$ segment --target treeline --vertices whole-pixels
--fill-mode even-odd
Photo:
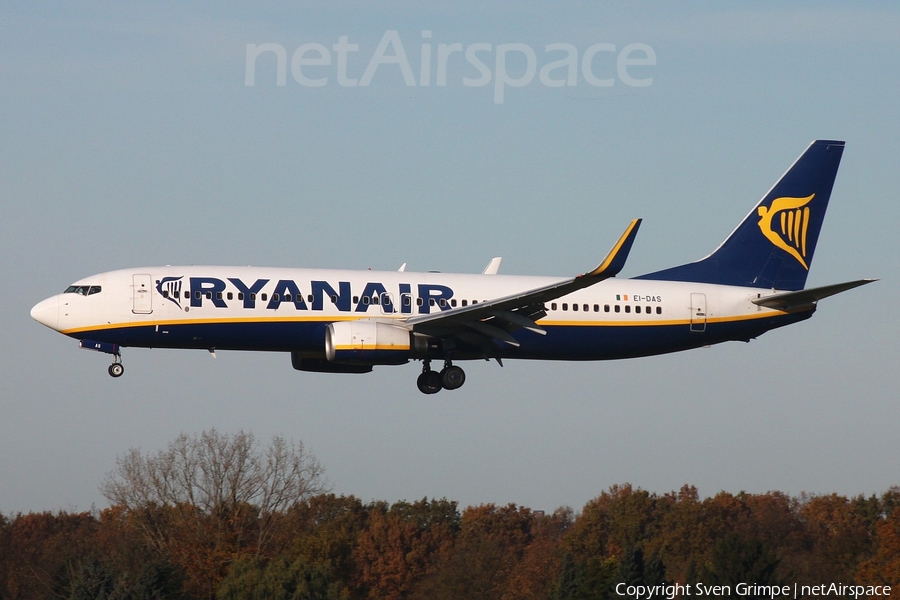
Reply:
[[[900,580],[900,487],[878,496],[788,496],[782,493],[718,495],[701,499],[693,486],[662,495],[624,485],[614,486],[586,504],[578,514],[565,507],[548,514],[515,505],[488,504],[461,509],[446,498],[389,504],[327,493],[317,461],[301,447],[276,438],[263,449],[250,434],[222,435],[212,430],[199,436],[180,436],[167,450],[155,454],[127,453],[101,487],[112,506],[99,511],[19,514],[0,518],[0,600],[56,598],[79,600],[166,599],[379,599],[531,599],[554,600],[622,598],[613,592],[617,583],[650,585],[680,583],[776,585],[782,583],[896,585]]]
[[[271,534],[262,542],[259,533],[263,515],[246,512],[235,522],[236,508],[199,512],[188,507],[146,507],[136,510],[113,506],[98,512],[26,514],[0,520],[0,598],[145,599],[217,598],[226,599],[567,599],[612,598],[615,583],[646,584],[701,581],[707,584],[847,583],[896,585],[900,580],[900,490],[893,489],[879,497],[820,496],[796,499],[776,492],[764,494],[721,494],[701,500],[692,486],[662,496],[625,485],[615,486],[587,504],[577,516],[566,508],[547,515],[514,505],[482,505],[459,510],[455,501],[425,499],[414,502],[363,502],[353,497],[319,493],[285,510]]]

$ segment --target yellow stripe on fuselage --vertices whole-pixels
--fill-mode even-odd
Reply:
[[[371,317],[337,316],[305,316],[303,317],[244,317],[222,318],[143,321],[112,323],[61,330],[61,333],[68,335],[78,333],[125,328],[144,327],[156,327],[207,324],[272,323],[309,322],[331,322],[357,320]],[[397,317],[381,316],[378,319],[388,319]]]
[[[270,317],[246,317],[144,321],[112,323],[60,330],[65,335],[125,328],[146,327],[162,327],[188,325],[205,325],[263,323],[274,323],[333,322],[372,319],[372,317],[334,315],[328,316]],[[545,327],[635,327],[689,325],[693,322],[689,319],[605,320],[565,320],[546,318],[537,321],[538,325]],[[726,323],[753,320],[788,314],[782,311],[773,310],[760,313],[719,317],[708,317],[705,323]],[[376,318],[383,319],[402,320],[406,318],[384,315]]]

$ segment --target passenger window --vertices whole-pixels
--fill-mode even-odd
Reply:
[[[614,312],[619,313],[621,309],[620,305],[615,305],[614,310]]]
[[[578,307],[579,305],[575,303],[573,303],[572,308],[573,311],[578,311]]]
[[[275,302],[279,302],[280,300],[280,296],[278,293],[274,293],[272,297],[273,301]],[[264,300],[266,299],[264,298],[263,298]]]
[[[589,310],[589,306],[588,304],[584,304],[583,306],[583,310],[584,312],[588,312]]]
[[[233,292],[227,292],[227,296],[226,296],[228,300],[233,300]]]
[[[205,297],[206,295],[206,299],[211,300],[212,298],[212,292],[206,292]]]
[[[635,312],[639,314],[640,312],[641,314],[641,308],[639,305],[635,307]]]
[[[190,293],[189,291],[185,291],[184,293],[184,297],[185,299],[189,299],[190,297]]]
[[[266,293],[262,293],[261,296],[261,300],[263,301],[267,301],[267,295]]]
[[[377,296],[373,296],[372,299],[372,304],[377,305],[379,305],[379,297]]]
[[[657,306],[656,309],[656,314],[662,314],[662,310],[661,306]]]
[[[362,300],[363,305],[369,305],[370,303],[370,299],[367,295],[366,297],[363,297]]]
[[[307,298],[309,303],[311,303],[311,305],[314,301],[314,296],[311,294],[309,294]]]
[[[331,297],[330,297],[333,304],[337,304],[338,297],[336,296],[338,295],[331,295]],[[262,298],[265,300],[265,297]],[[263,296],[265,296],[264,294]]]
[[[435,306],[435,300],[433,298],[429,298],[429,306]]]
[[[163,290],[162,293],[163,298],[168,298],[169,294],[168,290]]]
[[[239,292],[238,295],[238,300],[243,301],[244,299],[244,294],[243,292]]]
[[[442,307],[446,307],[447,304],[446,299],[442,298],[439,301],[439,305]]]
[[[256,299],[256,295],[255,293],[251,293],[250,296],[250,301],[255,301]]]
[[[645,311],[647,314],[651,314],[652,310],[652,307],[648,306],[647,306],[645,310]]]
[[[403,306],[407,306],[407,307],[411,306],[411,299],[409,295],[403,295],[402,298],[402,302]]]
[[[417,306],[423,306],[424,304],[424,299],[420,297],[416,299],[416,302]]]
[[[610,305],[606,304],[604,306],[604,312],[610,312]]]
[[[625,311],[626,313],[630,313],[631,311],[631,305],[625,305]]]
[[[352,302],[355,304],[358,304],[359,302],[359,297],[357,296],[353,296]]]
[[[457,300],[455,299],[451,299],[451,307],[455,308],[457,305]]]
[[[200,298],[201,300],[201,294],[198,290],[196,293],[195,291],[195,298],[199,300]]]
[[[223,298],[223,294],[222,292],[218,292],[217,291],[216,296],[218,300],[222,300]]]
[[[562,309],[563,311],[567,311],[568,309],[568,303],[563,303],[562,305]]]
[[[284,296],[284,300],[287,302],[291,302],[292,300],[292,296],[290,293],[286,293]]]
[[[468,301],[465,299],[464,298],[461,302],[461,305],[464,307],[468,305]]]
[[[557,303],[553,302],[552,304],[551,302],[551,310],[555,311],[556,309],[557,311]]]
[[[594,312],[599,312],[599,305],[595,304],[593,307]]]

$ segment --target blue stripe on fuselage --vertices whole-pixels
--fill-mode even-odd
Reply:
[[[813,310],[791,314],[774,314],[770,317],[746,320],[708,322],[703,333],[692,332],[688,323],[657,325],[609,325],[585,324],[545,325],[546,336],[522,329],[512,333],[522,345],[517,348],[498,341],[492,350],[491,357],[557,360],[599,360],[628,358],[674,352],[734,340],[749,340],[767,331],[809,318]],[[133,347],[177,348],[264,351],[298,351],[324,353],[326,320],[254,321],[242,321],[153,324],[78,331],[69,335],[77,339],[89,339]],[[456,351],[450,356],[457,359],[481,358],[484,354]]]

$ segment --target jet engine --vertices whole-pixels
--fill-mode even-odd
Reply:
[[[327,360],[333,363],[355,365],[397,365],[407,363],[412,356],[411,348],[413,334],[405,328],[383,323],[368,321],[342,321],[328,324],[325,337],[325,352]]]

